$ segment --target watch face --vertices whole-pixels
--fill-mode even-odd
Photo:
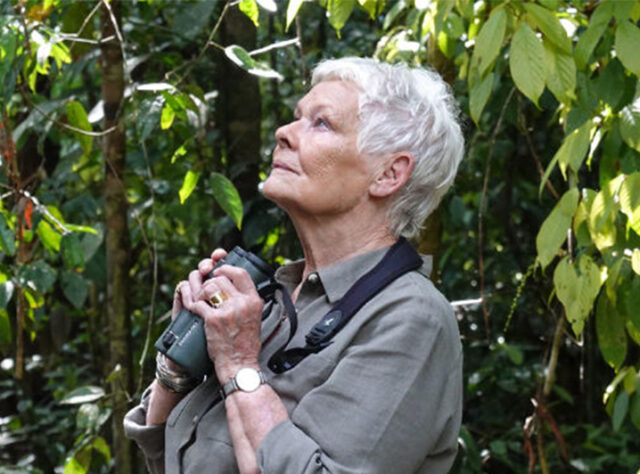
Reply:
[[[255,369],[249,368],[243,368],[238,371],[235,378],[236,382],[239,389],[246,392],[251,392],[257,390],[261,383],[261,379],[259,373]]]

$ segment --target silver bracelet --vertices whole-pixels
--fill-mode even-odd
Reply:
[[[202,380],[196,377],[192,377],[186,373],[176,371],[169,368],[162,353],[158,352],[156,359],[156,378],[161,385],[168,390],[175,393],[185,393],[190,391],[200,384]]]

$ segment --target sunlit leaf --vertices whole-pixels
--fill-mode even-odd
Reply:
[[[542,31],[543,35],[547,38],[558,48],[564,53],[568,55],[572,53],[571,41],[568,37],[565,30],[556,16],[554,12],[534,3],[523,3],[528,14],[538,28]]]
[[[623,108],[620,112],[620,132],[623,139],[627,145],[639,152],[640,152],[640,98],[637,98],[634,102]]]
[[[63,397],[63,399],[58,403],[68,405],[88,403],[98,400],[105,396],[105,391],[101,387],[93,386],[84,386],[73,390]]]
[[[287,31],[297,15],[301,7],[305,0],[289,0],[288,2],[286,14],[286,24],[285,31]]]
[[[576,263],[571,263],[568,257],[563,258],[558,264],[554,272],[553,280],[557,296],[564,306],[567,318],[576,336],[580,335],[583,329],[601,285],[600,269],[588,255],[582,255]]]
[[[503,42],[506,29],[507,14],[505,8],[501,8],[493,11],[488,21],[484,24],[475,40],[475,46],[473,56],[474,63],[477,63],[481,76],[489,68],[499,53]]]
[[[41,219],[37,225],[36,232],[41,242],[48,251],[52,253],[56,253],[60,251],[60,244],[62,236],[59,232],[54,229],[45,219]]]
[[[631,258],[632,264],[632,268],[635,273],[639,275],[640,275],[640,249],[634,249],[633,253],[632,254],[632,260]]]
[[[327,6],[328,18],[330,24],[336,31],[339,38],[341,30],[350,16],[355,6],[355,0],[328,0]]]
[[[189,170],[185,175],[181,189],[179,191],[179,196],[181,204],[185,202],[192,193],[196,186],[198,181],[201,174],[200,172],[196,172]]]
[[[541,41],[527,24],[523,22],[512,38],[509,64],[511,75],[516,85],[521,92],[538,106],[538,100],[544,89],[546,76],[545,52]]]
[[[640,236],[640,172],[635,172],[626,177],[620,186],[619,193],[619,199],[621,211],[627,216],[630,227]]]
[[[259,9],[256,0],[241,0],[239,4],[239,8],[254,24],[257,28],[259,25]]]
[[[589,231],[592,239],[596,246],[601,251],[615,244],[617,233],[615,221],[620,205],[615,197],[625,176],[622,175],[617,178],[609,182],[601,191],[596,194],[591,206],[588,222]]]
[[[547,71],[546,84],[549,89],[555,96],[559,102],[569,103],[575,98],[576,76],[576,68],[573,56],[562,52],[546,42],[544,42]]]
[[[111,452],[110,448],[105,439],[100,436],[96,436],[91,446],[95,450],[99,452],[105,459],[108,464],[111,459]]]
[[[239,229],[241,228],[243,216],[242,200],[237,190],[231,181],[223,175],[219,173],[213,173],[211,180],[211,186],[215,199],[224,211],[233,221]]]
[[[577,188],[572,188],[565,193],[545,220],[541,226],[536,239],[536,246],[542,269],[544,269],[553,259],[557,255],[558,251],[567,238],[567,233],[571,225],[572,219],[577,209],[579,197],[579,192]]]
[[[490,73],[481,81],[476,81],[470,91],[469,104],[470,114],[475,123],[479,125],[480,118],[483,110],[490,97],[492,91],[495,74]]]
[[[69,124],[76,128],[87,132],[91,132],[92,128],[87,115],[86,111],[80,102],[76,101],[71,101],[66,103],[65,107],[66,109],[66,113]],[[91,151],[93,141],[93,137],[79,132],[73,132],[77,139],[80,143],[85,154],[89,154]]]
[[[637,76],[640,76],[640,54],[638,54],[638,46],[640,43],[640,28],[629,21],[621,21],[618,25],[615,38],[615,44],[616,54],[618,58],[626,68]]]
[[[174,110],[169,103],[165,103],[162,109],[161,116],[161,129],[165,130],[169,129],[173,123],[176,114]]]

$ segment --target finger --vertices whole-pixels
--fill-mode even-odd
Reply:
[[[228,255],[228,253],[225,249],[221,248],[217,248],[212,252],[211,256],[211,260],[215,263],[214,264],[224,258]]]
[[[206,276],[212,271],[214,267],[214,263],[211,259],[207,258],[202,260],[198,263],[198,271],[202,274],[200,275]]]
[[[174,293],[173,302],[171,313],[171,318],[174,319],[179,313],[183,309],[182,300],[182,286],[188,286],[188,282],[183,280],[179,282],[176,286]]]
[[[203,276],[198,270],[194,270],[189,273],[188,280],[191,291],[191,295],[195,297],[199,294],[202,288],[203,280]]]
[[[232,282],[236,289],[242,293],[249,293],[257,290],[248,272],[242,268],[229,265],[224,265],[214,271],[215,277],[225,277]]]

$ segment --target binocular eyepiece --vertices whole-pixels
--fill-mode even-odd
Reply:
[[[191,376],[199,378],[211,373],[213,369],[213,365],[208,355],[203,321],[201,317],[183,309],[169,325],[155,343],[155,348],[167,357],[185,369]],[[274,270],[266,263],[254,254],[236,246],[229,253],[226,257],[218,262],[214,269],[226,264],[245,269],[249,274],[260,296],[264,299],[268,296],[273,278]],[[213,278],[212,270],[205,279]]]

